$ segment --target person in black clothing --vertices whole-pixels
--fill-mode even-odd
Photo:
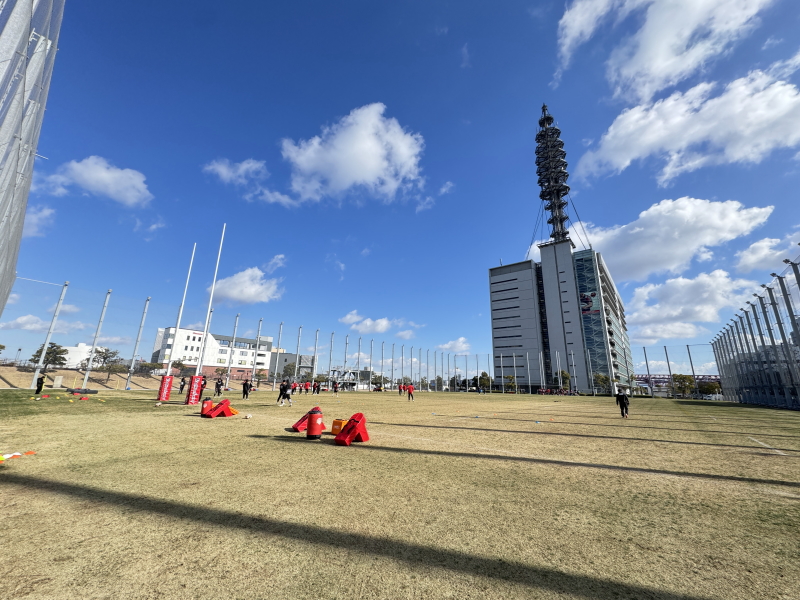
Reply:
[[[249,393],[252,387],[250,381],[246,379],[242,385],[242,396],[245,400],[249,399]]]
[[[180,381],[179,393],[182,393],[186,384],[186,378],[184,377],[182,377]]]
[[[625,392],[624,388],[619,388],[616,397],[616,403],[620,408],[622,418],[628,418],[628,408],[630,403],[629,398]]]
[[[37,379],[36,391],[34,392],[39,395],[42,391],[44,386],[45,380],[44,374]]]
[[[202,396],[207,385],[207,379],[205,375],[203,375],[202,379],[201,390],[200,395]]]
[[[281,403],[282,403],[286,389],[287,385],[286,384],[286,380],[282,381],[279,387],[279,395],[276,401],[276,404]]]
[[[221,378],[218,378],[215,383],[215,392],[214,396],[221,396],[222,394],[223,382]]]

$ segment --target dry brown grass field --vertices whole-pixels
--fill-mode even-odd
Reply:
[[[197,407],[174,403],[157,407],[150,392],[103,392],[89,400],[69,402],[67,395],[32,401],[28,391],[0,391],[0,452],[37,452],[0,465],[0,598],[60,599],[229,599],[540,598],[706,600],[800,599],[800,413],[722,403],[634,398],[629,420],[621,420],[612,399],[418,393],[414,404],[395,394],[366,393],[297,397],[294,408],[275,406],[275,392],[256,392],[247,403],[231,397],[240,414],[234,418],[200,419]],[[360,411],[367,415],[370,442],[337,447],[328,434],[316,443],[286,429],[316,402],[322,406],[326,424]]]

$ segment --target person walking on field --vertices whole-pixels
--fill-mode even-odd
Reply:
[[[338,381],[334,381],[333,384],[333,391],[334,397],[338,397],[339,388],[339,384]]]
[[[616,397],[616,403],[620,408],[622,418],[628,418],[628,408],[630,403],[629,398],[625,392],[624,388],[619,388]]]
[[[179,393],[183,393],[185,385],[186,385],[186,378],[184,377],[182,377],[180,381]]]
[[[45,381],[45,378],[42,374],[37,380],[36,389],[35,393],[39,395],[42,391],[44,386]]]
[[[311,387],[311,383],[310,381],[306,381],[304,385],[305,393],[305,395],[308,395],[310,387]]]
[[[245,400],[249,399],[249,395],[251,388],[252,390],[252,385],[248,379],[245,379],[245,380],[242,385],[242,396],[243,400]]]
[[[406,386],[406,390],[408,395],[408,401],[413,402],[414,400],[413,394],[415,389],[413,385],[414,384],[408,384],[410,385]]]
[[[288,382],[286,382],[286,390],[284,394],[283,393],[283,397],[287,400],[290,407],[292,406],[292,398],[293,386],[288,384]],[[284,406],[283,401],[281,401],[281,406]]]
[[[286,380],[282,381],[279,387],[279,395],[276,401],[276,404],[279,404],[283,405],[282,403],[286,390],[287,385],[286,384]]]
[[[401,383],[398,387],[398,391],[400,396],[402,396],[404,392],[405,388],[406,387],[402,384]]]
[[[221,396],[222,394],[223,382],[221,378],[218,378],[215,383],[215,391],[214,396]]]

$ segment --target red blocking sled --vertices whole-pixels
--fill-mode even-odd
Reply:
[[[230,406],[230,402],[228,399],[224,399],[211,409],[204,413],[201,412],[201,417],[209,418],[224,417],[230,417],[239,413]]]
[[[365,442],[369,441],[369,436],[366,427],[366,419],[362,413],[356,413],[350,418],[348,422],[339,434],[335,438],[335,443],[338,445],[350,446],[353,441],[358,442]]]
[[[292,429],[297,432],[301,432],[306,430],[308,426],[308,421],[311,411],[321,411],[320,406],[315,406],[293,425]]]

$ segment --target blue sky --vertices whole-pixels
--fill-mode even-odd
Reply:
[[[212,330],[229,334],[236,312],[250,334],[263,316],[264,334],[276,336],[278,322],[285,321],[284,347],[295,348],[298,325],[304,325],[302,348],[308,348],[318,327],[326,344],[335,330],[338,355],[345,334],[365,340],[472,354],[491,352],[486,269],[525,258],[532,242],[547,236],[536,224],[540,209],[534,162],[535,136],[541,104],[546,101],[563,132],[574,202],[591,242],[605,257],[624,298],[633,345],[677,346],[705,342],[785,257],[796,256],[800,236],[797,191],[800,180],[800,14],[791,0],[576,0],[564,2],[209,2],[143,1],[133,5],[89,0],[68,0],[42,135],[35,175],[18,267],[20,277],[72,283],[66,302],[72,306],[54,340],[65,345],[90,340],[106,288],[114,288],[104,332],[108,344],[130,355],[144,297],[154,298],[140,354],[149,355],[155,327],[173,325],[193,242],[198,248],[184,323],[198,323],[204,317],[222,223],[228,223]],[[0,342],[27,355],[40,344],[58,288],[20,281],[0,323]]]

